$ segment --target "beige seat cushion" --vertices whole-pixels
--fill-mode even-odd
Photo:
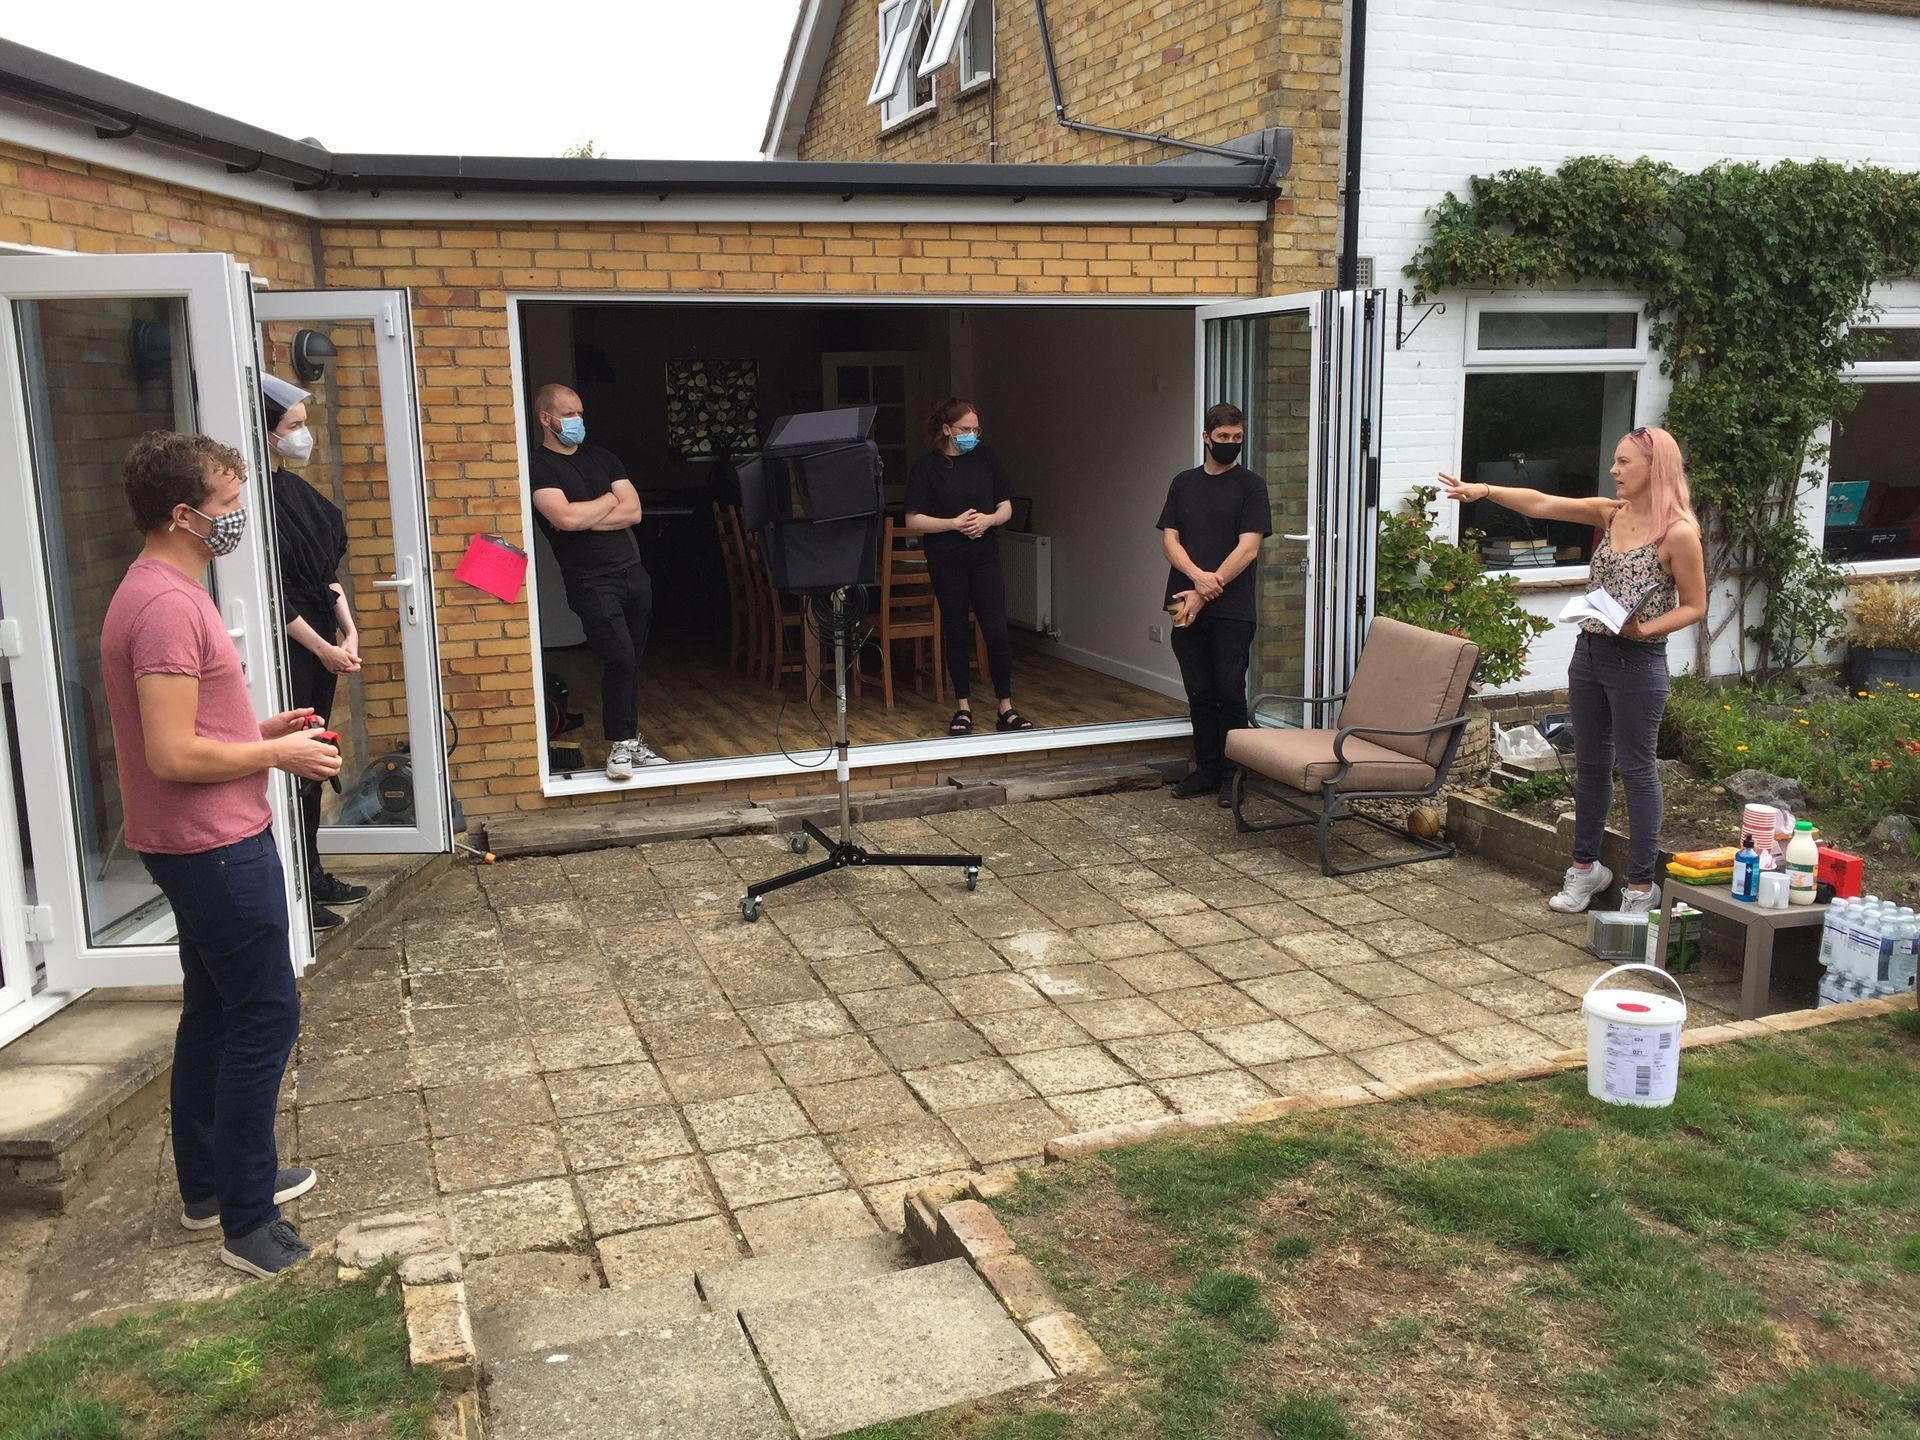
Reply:
[[[1273,728],[1248,728],[1229,731],[1225,749],[1229,761],[1284,785],[1307,792],[1315,792],[1339,770],[1334,751],[1335,731]],[[1435,783],[1434,767],[1358,736],[1350,736],[1343,749],[1352,767],[1339,786],[1341,791],[1424,791]]]
[[[1339,712],[1338,725],[1347,728],[1414,729],[1457,717],[1461,712],[1479,650],[1470,640],[1433,632],[1386,617],[1376,617],[1370,625],[1356,672]],[[1366,737],[1381,745],[1431,766],[1439,763],[1453,734],[1442,731],[1430,735]]]

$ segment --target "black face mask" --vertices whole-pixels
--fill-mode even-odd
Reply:
[[[1242,450],[1242,442],[1223,443],[1209,442],[1208,451],[1215,463],[1225,466],[1230,466],[1236,462]]]

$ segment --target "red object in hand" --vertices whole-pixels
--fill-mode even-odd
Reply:
[[[1819,846],[1815,880],[1832,885],[1835,898],[1858,898],[1862,895],[1864,879],[1864,865],[1861,857],[1826,846]]]

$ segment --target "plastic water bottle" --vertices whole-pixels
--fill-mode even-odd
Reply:
[[[1920,973],[1920,915],[1910,908],[1901,907],[1902,932],[1888,978],[1894,991],[1902,992],[1914,990]]]
[[[1850,901],[1842,899],[1834,902],[1825,914],[1819,952],[1819,964],[1825,970],[1831,972],[1837,967],[1839,951],[1845,940],[1851,905]]]

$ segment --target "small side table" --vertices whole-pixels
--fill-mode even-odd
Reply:
[[[1779,931],[1824,925],[1828,906],[1823,904],[1792,906],[1786,909],[1764,909],[1753,903],[1735,901],[1726,885],[1694,886],[1680,884],[1669,877],[1662,885],[1662,938],[1673,934],[1673,908],[1682,902],[1700,911],[1736,921],[1744,927],[1743,981],[1739,1009],[1739,1019],[1757,1018],[1765,1008],[1769,998],[1774,942]]]

